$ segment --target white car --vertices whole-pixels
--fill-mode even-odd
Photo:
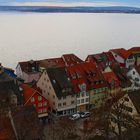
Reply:
[[[81,114],[80,112],[80,117],[83,118],[89,117],[91,114],[90,112],[82,112]]]
[[[80,118],[80,114],[78,113],[73,114],[70,118],[72,120],[76,120]]]

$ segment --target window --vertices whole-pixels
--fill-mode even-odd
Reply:
[[[31,102],[34,102],[35,100],[33,96],[31,99]]]
[[[66,102],[65,103],[64,101],[63,106],[66,106]]]
[[[41,101],[42,99],[42,97],[40,96],[38,96],[38,101]]]
[[[38,107],[42,107],[42,103],[38,103]]]
[[[66,96],[63,96],[63,99],[66,99]]]
[[[86,102],[89,102],[89,98],[86,98]]]
[[[35,71],[35,67],[32,67],[32,71]]]
[[[53,94],[53,99],[55,99],[55,96]]]
[[[84,97],[84,93],[82,93],[81,96]]]
[[[135,75],[135,71],[133,71],[133,75]]]
[[[43,85],[44,85],[43,81],[42,84]]]
[[[71,104],[74,104],[76,102],[72,101],[71,100]]]
[[[70,80],[69,76],[68,78],[67,78],[69,82]]]
[[[68,91],[71,92],[72,90],[70,87]]]
[[[50,89],[51,89],[50,85],[49,88]]]
[[[65,91],[65,89],[63,89],[62,92],[63,94]]]
[[[121,105],[122,108],[127,111],[132,113],[133,109],[130,107],[123,105]]]
[[[81,99],[81,103],[84,103],[84,99]]]
[[[44,81],[46,81],[46,78],[44,78]]]
[[[44,101],[43,106],[47,106],[47,102],[45,102]]]
[[[74,94],[70,96],[72,97],[72,98],[76,96]]]
[[[135,78],[135,81],[139,82],[139,78]]]
[[[80,100],[77,100],[77,104],[80,104]]]
[[[43,113],[47,112],[47,109],[45,107],[43,110]]]
[[[95,89],[95,93],[98,93],[98,89]]]
[[[40,109],[39,108],[38,113],[42,113],[42,109]]]
[[[79,92],[77,95],[77,98],[81,97],[80,96]]]
[[[55,105],[55,102],[53,102],[53,105]]]
[[[61,103],[58,103],[58,107],[61,107]]]

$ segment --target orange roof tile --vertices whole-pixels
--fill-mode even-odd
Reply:
[[[110,50],[110,51],[115,53],[121,56],[122,58],[127,59],[128,58],[130,54],[129,51],[128,51],[123,48],[117,48],[119,49],[114,49]]]
[[[21,87],[23,90],[23,94],[25,102],[26,103],[34,94],[38,94],[47,100],[42,94],[42,93],[41,89],[37,88],[30,87],[30,86],[26,84],[22,84]]]
[[[131,53],[135,53],[140,52],[140,47],[133,47],[128,50],[130,54]]]

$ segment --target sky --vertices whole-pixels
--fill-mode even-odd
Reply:
[[[136,7],[140,7],[140,0],[0,0],[0,5],[10,5],[27,6],[127,6]]]

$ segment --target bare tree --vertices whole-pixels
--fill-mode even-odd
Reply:
[[[119,92],[118,95],[111,98],[106,102],[104,106],[97,110],[93,117],[94,117],[94,128],[96,128],[100,131],[100,135],[104,136],[108,139],[112,137],[116,137],[119,140],[125,139],[124,138],[124,134],[131,129],[132,131],[132,129],[140,126],[140,122],[135,118],[133,117],[132,113],[130,113],[132,110],[132,108],[128,106],[127,107],[127,102],[129,102],[129,99],[125,97],[126,93],[124,92]],[[96,121],[95,118],[98,118]]]
[[[43,138],[43,128],[41,124],[40,124],[38,119],[37,114],[33,108],[33,111],[31,106],[28,111],[28,106],[27,108],[25,107],[21,107],[23,108],[18,108],[14,109],[13,113],[12,111],[12,116],[14,123],[16,131],[17,131],[18,137],[19,140],[42,140]]]
[[[61,117],[63,118],[59,118],[57,121],[53,121],[49,124],[47,129],[45,133],[48,133],[46,134],[47,136],[45,137],[50,137],[47,139],[56,140],[67,140],[71,138],[73,139],[77,137],[77,135],[76,122],[71,120],[70,119],[66,117]]]

